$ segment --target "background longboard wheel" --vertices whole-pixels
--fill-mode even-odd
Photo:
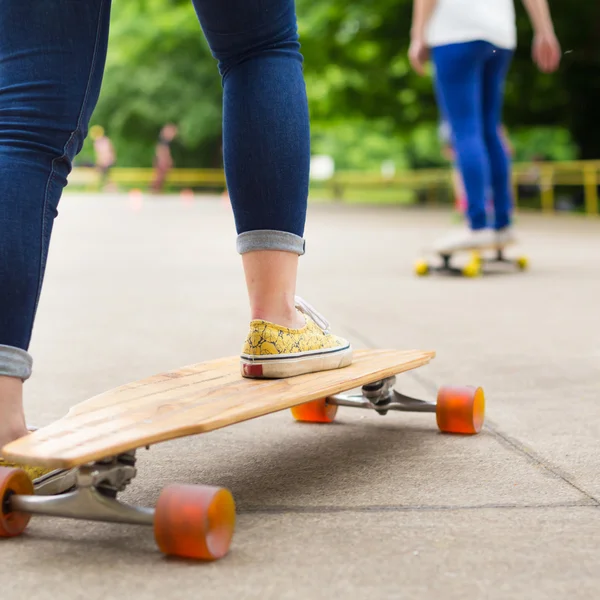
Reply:
[[[327,403],[324,398],[295,406],[291,408],[291,410],[294,419],[298,421],[316,423],[330,423],[334,421],[337,413],[338,406]]]
[[[33,483],[23,469],[0,467],[0,537],[14,537],[19,535],[25,530],[30,520],[31,516],[24,513],[10,511],[10,497],[13,495],[34,495]]]
[[[464,386],[442,386],[438,392],[436,414],[438,427],[442,432],[462,434],[478,434],[483,425],[485,414],[485,397],[482,387]]]
[[[529,264],[528,258],[524,256],[520,256],[522,257],[517,258],[516,263],[519,269],[521,270],[525,270],[528,268]]]
[[[424,260],[419,260],[415,263],[414,270],[416,275],[420,276],[424,276],[428,275],[430,270],[429,267],[428,263]]]
[[[229,490],[210,486],[188,485],[170,485],[162,491],[155,510],[154,525],[155,540],[160,550],[167,555],[210,561],[219,559],[226,555],[230,547],[235,527],[235,502]]]
[[[474,278],[480,276],[482,271],[481,262],[478,258],[473,258],[464,266],[462,270],[462,274],[466,277]]]

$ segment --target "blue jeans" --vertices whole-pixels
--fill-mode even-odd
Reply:
[[[484,40],[433,47],[432,54],[436,72],[435,79],[437,96],[441,111],[452,131],[452,143],[455,150],[467,197],[469,221],[472,229],[480,229],[489,225],[486,210],[486,200],[490,188],[492,192],[495,217],[492,226],[498,230],[510,224],[512,208],[512,198],[510,180],[510,160],[500,134],[505,79],[512,59],[513,51],[498,48]]]
[[[1,0],[0,5],[0,374],[26,379],[32,370],[28,349],[43,278],[53,222],[75,156],[81,150],[100,91],[107,49],[111,0]],[[271,249],[303,254],[310,154],[308,109],[297,32],[294,0],[196,0],[192,1],[222,76],[224,92],[224,157],[227,181],[238,233],[238,252]]]

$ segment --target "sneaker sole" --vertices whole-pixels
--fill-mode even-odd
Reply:
[[[76,486],[76,469],[68,470],[56,470],[36,479],[33,481],[34,487],[35,495],[47,496],[63,494],[75,488]]]
[[[56,495],[63,494],[76,488],[76,473],[74,469],[67,470],[61,469],[57,469],[37,478],[33,482],[35,494],[45,496]],[[28,432],[32,433],[38,430],[38,426],[27,425]]]
[[[352,363],[352,347],[347,347],[342,349],[328,352],[322,352],[311,354],[305,354],[301,356],[289,355],[283,357],[258,359],[242,355],[240,363],[242,376],[249,378],[285,378],[310,373],[336,369],[346,367]]]

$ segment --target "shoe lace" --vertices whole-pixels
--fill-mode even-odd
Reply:
[[[329,329],[330,325],[323,315],[317,311],[314,307],[297,295],[295,298],[295,305],[298,310],[309,317],[326,333]]]

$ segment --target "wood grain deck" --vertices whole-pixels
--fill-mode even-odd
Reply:
[[[189,435],[207,432],[323,397],[350,390],[368,383],[427,364],[435,356],[434,352],[411,350],[357,350],[352,365],[341,369],[277,380],[253,380],[241,378],[238,356],[201,363],[125,385],[92,398],[77,405],[62,419],[4,447],[1,454],[5,459],[19,463],[61,468],[69,468],[138,448]]]

